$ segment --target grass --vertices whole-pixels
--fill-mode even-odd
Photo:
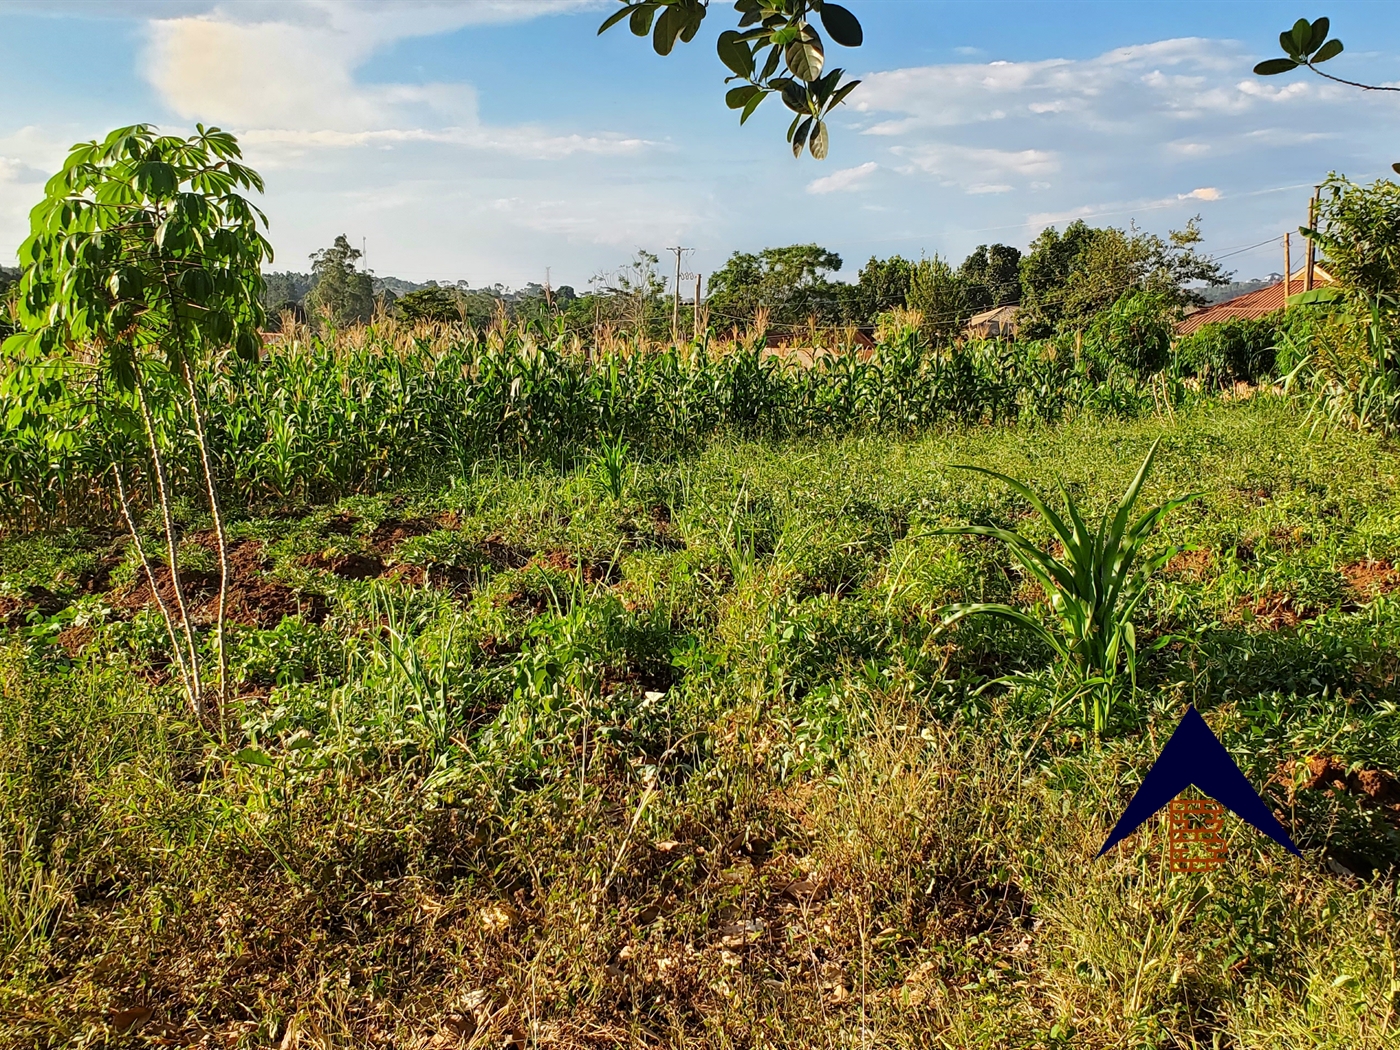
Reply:
[[[1394,773],[1400,766],[1400,453],[1372,436],[1315,427],[1282,400],[1264,397],[1139,419],[956,429],[934,436],[707,442],[676,456],[623,447],[574,467],[479,464],[442,485],[402,488],[282,516],[234,521],[237,719],[222,739],[192,725],[168,676],[163,629],[143,603],[120,539],[88,531],[12,537],[0,549],[0,847],[0,1046],[433,1047],[651,1045],[726,1047],[1390,1047],[1400,1031]],[[1101,740],[1070,715],[1052,720],[1051,653],[1008,625],[970,620],[942,636],[935,612],[952,601],[1000,601],[1028,611],[1045,599],[993,540],[937,534],[965,522],[1015,529],[1045,547],[1053,538],[1025,501],[992,479],[950,467],[968,462],[1048,487],[1058,475],[1086,513],[1112,505],[1158,439],[1145,505],[1201,489],[1204,497],[1170,515],[1155,543],[1184,549],[1152,582],[1137,619],[1138,683],[1127,719]],[[1230,859],[1211,875],[1171,875],[1161,827],[1147,826],[1108,859],[1091,859],[1186,703],[1195,703],[1304,848],[1302,863],[1230,821]],[[197,571],[200,521],[188,516],[185,539]],[[1016,671],[1022,684],[983,686]]]

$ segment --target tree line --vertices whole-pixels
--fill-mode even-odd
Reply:
[[[781,339],[785,332],[838,327],[873,329],[898,310],[935,342],[956,339],[976,314],[1002,306],[1017,306],[1021,334],[1034,338],[1082,328],[1124,298],[1143,300],[1160,313],[1174,313],[1204,302],[1203,289],[1226,283],[1230,275],[1201,250],[1198,218],[1164,238],[1135,228],[1094,227],[1081,220],[1043,230],[1025,250],[1001,243],[980,245],[956,267],[942,256],[870,258],[850,282],[834,278],[844,265],[840,254],[813,243],[735,252],[711,275],[701,303],[683,286],[678,309],[672,282],[658,271],[659,257],[642,249],[616,270],[595,275],[582,295],[569,285],[471,288],[467,282],[416,284],[375,275],[357,264],[361,256],[344,235],[311,257],[311,273],[266,273],[263,302],[273,320],[287,311],[303,321],[336,326],[367,322],[378,312],[412,322],[464,323],[482,329],[498,319],[536,323],[552,330],[598,334],[605,330],[664,340],[677,320],[680,336],[692,332],[698,304],[704,329],[722,333],[762,326]]]

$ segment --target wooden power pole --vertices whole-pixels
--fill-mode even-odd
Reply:
[[[1285,231],[1284,240],[1284,260],[1285,268],[1283,284],[1284,298],[1284,302],[1285,310],[1287,307],[1287,300],[1291,293],[1291,234]]]
[[[701,275],[698,271],[694,276],[695,282],[695,288],[693,304],[693,341],[698,345],[700,338],[700,312],[701,290]]]
[[[682,254],[694,249],[677,246],[665,249],[675,253],[676,263],[673,302],[673,314],[672,335],[673,343],[678,342],[679,338],[679,314],[680,296],[681,264]]]
[[[1315,243],[1312,237],[1308,237],[1304,281],[1304,291],[1313,291],[1314,283],[1315,257]],[[1309,215],[1308,226],[1310,230],[1315,228],[1320,201],[1321,186],[1317,185],[1315,189],[1315,193],[1309,204]]]

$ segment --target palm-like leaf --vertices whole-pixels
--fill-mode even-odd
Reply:
[[[1091,530],[1072,496],[1061,483],[1066,514],[1058,514],[1028,485],[999,472],[976,466],[958,466],[999,480],[1028,501],[1053,532],[1064,550],[1061,557],[1041,548],[1016,532],[991,526],[965,525],[938,530],[938,534],[980,536],[998,539],[1045,591],[1058,621],[1058,631],[1052,631],[1030,614],[1001,603],[960,603],[944,607],[939,613],[945,628],[971,615],[991,615],[1031,630],[1057,653],[1082,687],[1103,684],[1110,690],[1094,702],[1094,728],[1103,731],[1112,701],[1112,685],[1125,659],[1131,671],[1135,665],[1136,639],[1132,617],[1145,595],[1148,578],[1178,551],[1174,546],[1145,561],[1140,559],[1142,548],[1171,512],[1203,495],[1196,493],[1166,501],[1133,520],[1133,512],[1155,457],[1159,442],[1152,447],[1118,504],[1102,517],[1096,530]]]

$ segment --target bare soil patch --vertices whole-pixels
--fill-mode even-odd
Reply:
[[[1362,597],[1374,597],[1400,590],[1400,570],[1386,560],[1353,563],[1342,567],[1341,572],[1349,590]]]
[[[267,578],[264,569],[263,545],[258,541],[247,540],[236,544],[229,551],[229,577],[226,616],[229,623],[245,626],[274,627],[283,617],[299,614],[311,622],[320,622],[326,614],[325,599],[319,595],[297,592],[280,582]],[[202,627],[217,623],[219,580],[218,574],[182,569],[180,583],[194,622]],[[156,605],[143,573],[141,580],[110,592],[109,599],[118,609],[131,613]],[[168,567],[158,567],[156,571],[157,590],[162,600],[173,610],[175,606],[175,591]]]

